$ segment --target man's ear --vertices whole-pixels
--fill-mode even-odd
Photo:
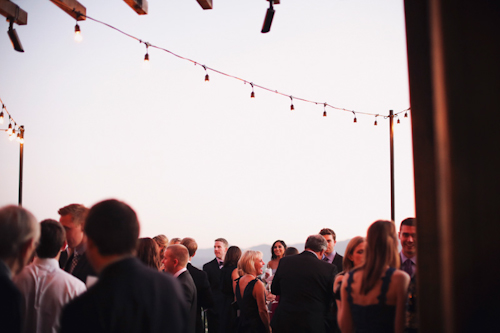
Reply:
[[[319,260],[320,258],[321,260],[324,255],[326,251],[327,250],[321,250],[319,253]]]
[[[61,248],[60,247],[60,252],[65,251],[67,249],[68,245],[66,240],[65,240]]]

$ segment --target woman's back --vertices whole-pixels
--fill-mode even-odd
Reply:
[[[247,283],[243,283],[240,290],[240,278],[236,283],[235,294],[238,305],[240,310],[240,314],[238,326],[238,332],[242,333],[259,332],[266,332],[265,327],[259,315],[259,309],[256,300],[253,295],[253,290],[256,283],[259,283],[259,280],[255,278]]]
[[[404,276],[405,273],[393,268],[387,268],[375,285],[367,294],[360,294],[362,277],[364,273],[363,269],[356,269],[346,276],[346,284],[345,291],[355,330],[355,332],[395,332],[397,312],[404,308],[404,293],[407,277]]]

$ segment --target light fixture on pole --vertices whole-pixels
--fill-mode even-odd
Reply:
[[[14,19],[10,18],[12,19],[9,19],[9,25],[8,34],[14,49],[19,52],[24,52],[24,50],[23,48],[20,40],[15,29],[13,29]]]
[[[262,28],[261,33],[266,33],[270,31],[271,26],[273,19],[275,11],[273,7],[273,4],[274,0],[269,0],[270,7],[267,10],[264,22]]]

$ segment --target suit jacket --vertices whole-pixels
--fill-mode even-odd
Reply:
[[[10,270],[0,259],[0,331],[7,333],[18,333],[22,331],[23,325],[22,309],[24,304],[22,295],[10,278]]]
[[[219,317],[219,313],[223,307],[224,303],[224,298],[221,290],[220,283],[221,270],[220,269],[216,257],[213,260],[203,265],[203,269],[207,274],[214,301],[214,307],[208,309],[208,328],[209,332],[214,333],[220,332]]]
[[[87,258],[86,253],[83,253],[78,260],[78,262],[71,274],[81,280],[85,285],[88,276],[97,276],[95,271],[90,264]],[[62,251],[59,261],[60,267],[67,272],[69,271],[73,257],[72,255],[68,257],[68,251]]]
[[[186,324],[188,320],[188,310],[180,284],[172,276],[154,270],[147,267],[136,258],[127,258],[106,266],[100,275],[99,279],[88,291],[75,299],[64,308],[61,318],[61,333],[100,332],[146,333],[151,332],[186,332]]]
[[[337,253],[336,253],[334,258],[332,262],[332,264],[336,265],[338,272],[342,272],[343,270],[343,256],[342,256]]]
[[[318,259],[316,255],[307,250],[298,255],[285,257],[281,259],[271,286],[273,294],[280,295],[279,304],[271,321],[271,325],[275,333],[286,332],[324,332],[332,330],[329,326],[332,319],[330,308],[333,298],[333,288],[334,278],[337,273],[337,267]]]
[[[196,287],[197,293],[197,305],[196,328],[196,333],[203,333],[205,332],[202,321],[201,314],[202,307],[206,309],[214,306],[214,303],[212,293],[206,272],[197,268],[190,263],[187,264],[187,269],[190,273]]]
[[[189,272],[187,270],[178,275],[177,280],[179,281],[184,292],[185,299],[187,303],[189,312],[189,319],[187,323],[187,333],[195,333],[196,322],[197,310],[198,306],[197,305],[197,290],[194,282]]]

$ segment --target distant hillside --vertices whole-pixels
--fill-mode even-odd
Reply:
[[[206,248],[204,249],[198,249],[198,250],[195,256],[192,260],[192,264],[197,267],[201,269],[204,264],[214,259],[213,248]],[[266,263],[270,260],[271,256],[271,244],[263,244],[247,248],[241,250],[243,251],[248,250],[252,250],[261,251],[263,254],[263,258]],[[348,240],[337,241],[335,249],[339,254],[343,255],[346,247],[350,239],[346,239]],[[301,252],[304,250],[304,244],[300,243],[295,244],[287,244],[288,246],[295,247]]]

